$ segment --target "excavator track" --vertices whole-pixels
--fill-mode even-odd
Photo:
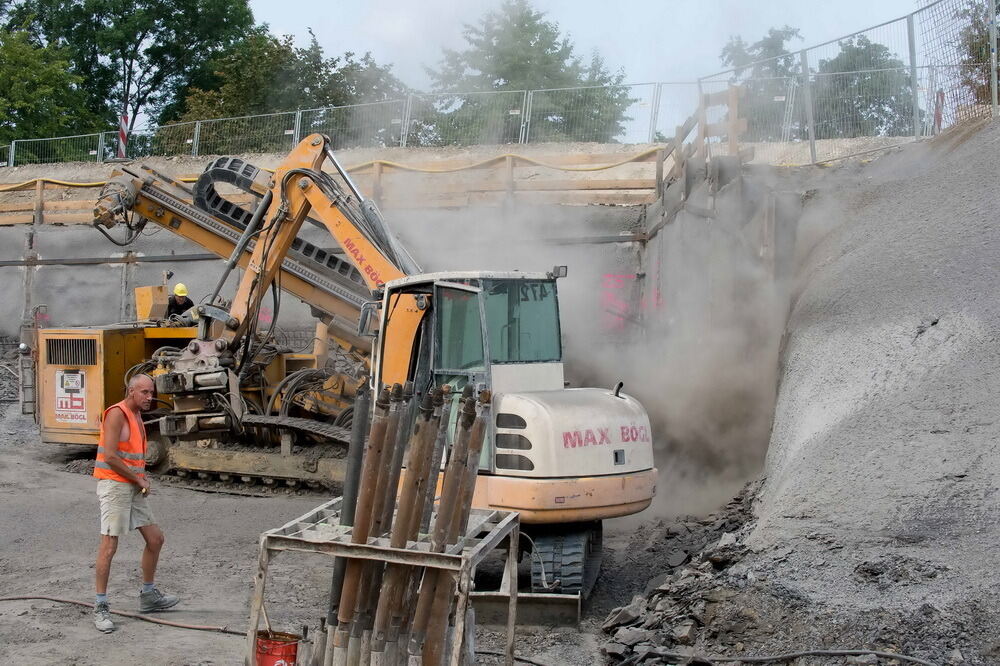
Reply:
[[[189,483],[203,483],[213,487],[249,487],[261,485],[271,488],[310,488],[319,490],[339,487],[344,477],[350,429],[314,419],[295,417],[246,414],[241,421],[244,428],[243,443],[212,441],[190,442],[170,442],[166,447],[166,460],[162,465],[162,473]],[[279,437],[261,437],[262,432],[299,435],[299,442],[283,451],[280,446],[260,443],[261,439],[274,441]],[[320,442],[302,442],[302,434]]]
[[[333,443],[339,443],[346,447],[350,440],[350,429],[315,419],[296,417],[247,414],[240,420],[244,426],[250,426],[293,431],[322,437]]]
[[[531,556],[532,592],[545,593],[578,594],[585,599],[590,595],[598,576],[602,560],[602,527],[600,522],[580,525],[569,525],[554,530],[545,525],[546,531],[532,534],[534,552]]]

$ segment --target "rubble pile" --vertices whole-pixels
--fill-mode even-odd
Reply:
[[[612,637],[602,647],[602,653],[614,660],[629,660],[636,663],[649,659],[657,660],[665,653],[694,654],[707,638],[737,645],[753,618],[735,622],[716,621],[718,604],[739,594],[738,583],[725,574],[748,552],[740,540],[752,527],[750,505],[760,483],[746,485],[741,493],[720,511],[700,520],[690,517],[673,524],[655,523],[645,537],[646,544],[632,543],[661,557],[653,566],[665,571],[650,581],[643,595],[636,595],[628,605],[612,610],[601,629]]]

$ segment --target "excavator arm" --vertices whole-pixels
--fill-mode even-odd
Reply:
[[[159,225],[228,261],[226,270],[209,300],[209,305],[234,267],[245,270],[225,322],[223,336],[234,348],[250,328],[267,289],[273,283],[304,302],[331,327],[331,337],[344,348],[367,351],[369,341],[355,333],[360,307],[383,282],[418,270],[411,258],[390,236],[374,206],[359,194],[329,148],[329,139],[317,133],[304,139],[272,174],[236,159],[221,158],[211,165],[194,189],[146,167],[127,167],[114,174],[95,205],[95,226],[99,229],[126,226],[126,237],[121,241],[104,232],[115,244],[128,245],[137,239],[145,224]],[[212,180],[205,180],[211,173],[261,199],[254,214],[217,194]],[[314,225],[325,227],[342,250],[342,254],[323,249],[296,237],[304,221],[309,218]],[[348,193],[321,167],[329,158],[352,190]]]

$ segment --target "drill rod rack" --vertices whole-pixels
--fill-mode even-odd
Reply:
[[[466,611],[469,607],[475,569],[487,555],[509,537],[505,578],[517,581],[518,542],[520,533],[519,516],[516,512],[472,509],[467,529],[455,544],[448,545],[443,552],[431,552],[431,534],[421,534],[416,541],[409,541],[404,549],[390,547],[388,537],[369,538],[365,543],[351,543],[352,528],[340,525],[340,508],[343,498],[336,498],[275,529],[269,530],[261,535],[247,637],[247,664],[255,666],[256,642],[263,606],[268,564],[280,552],[287,551],[325,554],[331,556],[439,570],[454,576],[458,589],[457,606],[454,613],[455,625],[448,663],[454,666],[462,666],[466,627]],[[506,625],[505,663],[513,665],[515,625],[517,614],[517,584],[510,586]]]

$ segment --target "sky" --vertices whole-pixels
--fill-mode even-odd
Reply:
[[[795,48],[807,47],[910,13],[923,4],[917,0],[617,0],[530,0],[533,6],[547,15],[574,44],[576,53],[586,61],[594,50],[599,51],[611,71],[624,70],[627,83],[686,81],[722,70],[718,55],[730,36],[738,34],[751,43],[764,35],[769,28],[789,25],[800,29],[804,40],[794,43]],[[379,64],[392,64],[394,73],[407,85],[418,90],[430,90],[430,81],[423,67],[437,67],[443,48],[462,49],[462,24],[474,24],[488,12],[499,7],[503,0],[370,0],[350,2],[339,0],[250,0],[256,21],[269,23],[272,33],[293,35],[300,46],[306,44],[310,27],[328,56],[369,51]]]

